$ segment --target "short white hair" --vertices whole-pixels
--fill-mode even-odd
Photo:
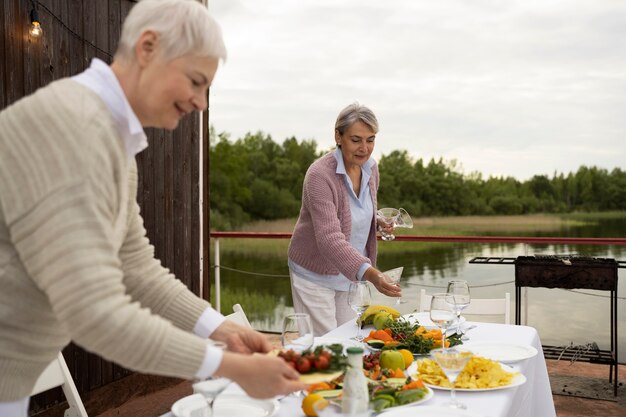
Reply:
[[[192,55],[225,60],[227,55],[220,26],[209,13],[206,7],[196,0],[141,0],[130,11],[123,24],[120,40],[115,57],[131,63],[135,60],[134,49],[141,34],[149,30],[159,33],[159,42],[160,52],[164,59],[171,60],[188,55]]]

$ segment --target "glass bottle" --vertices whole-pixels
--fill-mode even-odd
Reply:
[[[344,378],[342,402],[342,413],[348,415],[366,415],[369,408],[369,395],[367,381],[363,372],[363,349],[359,347],[351,347],[347,349],[348,359],[348,368],[345,374]]]

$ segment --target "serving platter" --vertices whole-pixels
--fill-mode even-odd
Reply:
[[[479,342],[469,342],[458,347],[456,349],[470,351],[476,355],[479,356],[503,363],[514,363],[531,358],[537,355],[538,353],[537,349],[532,346],[493,341],[483,341]]]

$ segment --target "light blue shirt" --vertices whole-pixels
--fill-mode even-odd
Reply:
[[[358,252],[364,256],[369,256],[366,252],[366,245],[369,236],[374,210],[369,182],[371,175],[374,162],[371,158],[362,166],[361,184],[359,197],[354,191],[352,182],[346,171],[341,151],[338,147],[334,153],[337,164],[336,173],[342,175],[348,192],[351,216],[351,232],[350,243]],[[351,281],[342,274],[334,275],[324,275],[313,272],[297,264],[290,259],[288,259],[288,266],[294,273],[303,278],[318,285],[328,288],[340,291],[347,291]],[[372,264],[365,262],[360,268],[357,274],[357,278],[361,280],[364,274]]]

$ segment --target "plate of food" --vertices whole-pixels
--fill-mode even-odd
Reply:
[[[420,405],[431,399],[434,395],[433,390],[426,386],[423,387],[404,390],[399,387],[390,394],[370,394],[371,399],[370,402],[375,411],[385,413],[391,410],[395,410]]]
[[[475,356],[470,359],[461,373],[459,374],[455,383],[455,391],[461,391],[476,392],[489,391],[512,388],[522,385],[526,382],[526,377],[512,368],[495,361],[477,356]],[[415,377],[421,379],[425,385],[434,389],[446,390],[450,390],[450,384],[447,378],[437,363],[432,359],[422,359],[417,361]]]
[[[372,330],[364,340],[369,350],[373,352],[378,352],[382,350],[393,349],[399,350],[404,349],[408,350],[414,355],[428,355],[431,350],[437,348],[441,347],[442,333],[441,329],[434,327],[427,327],[415,322],[401,317],[400,319],[390,323],[388,328]],[[450,334],[446,336],[446,346],[455,346],[462,343],[462,335],[458,334]]]
[[[279,408],[278,401],[271,399],[264,400],[254,399],[244,394],[228,393],[224,393],[217,397],[214,404],[214,417],[231,417],[236,415],[250,417],[269,417],[275,415]],[[200,394],[194,394],[185,397],[175,402],[171,408],[172,414],[176,417],[197,417],[202,415],[201,411],[207,406],[206,399]]]
[[[392,378],[382,381],[374,381],[370,380],[368,384],[370,401],[369,407],[372,411],[379,412],[395,409],[410,407],[423,404],[434,396],[433,390],[425,386],[423,382],[418,380],[413,380],[405,378]],[[327,384],[318,384],[320,389],[314,389],[309,392],[318,394],[330,400],[334,405],[341,405],[341,397],[342,391],[340,387],[341,381],[336,384],[329,387]]]
[[[467,350],[472,352],[477,356],[483,357],[506,364],[509,363],[514,363],[531,358],[537,355],[538,353],[537,349],[529,345],[523,345],[493,341],[485,341],[481,342],[471,342],[458,347],[459,350]]]

